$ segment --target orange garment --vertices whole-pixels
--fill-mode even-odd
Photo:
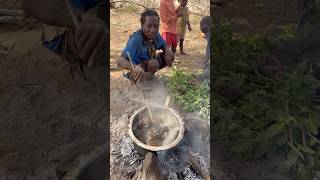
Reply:
[[[177,30],[177,16],[174,3],[174,0],[160,0],[160,30],[161,34],[165,32],[169,32],[175,34],[176,34]]]

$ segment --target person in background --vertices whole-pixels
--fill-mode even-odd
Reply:
[[[188,30],[191,31],[192,29],[189,20],[189,13],[187,5],[188,1],[189,0],[179,0],[179,5],[176,11],[179,12],[176,14],[179,14],[177,20],[177,35],[179,42],[180,54],[182,55],[186,55],[186,54],[183,49],[183,45],[185,37],[186,30],[186,26],[188,26]]]
[[[211,35],[210,31],[211,25],[211,18],[210,16],[206,16],[202,18],[200,22],[200,28],[203,34],[204,32],[205,36],[205,37],[207,41],[206,49],[206,53],[203,65],[204,65],[203,69],[203,73],[201,74],[200,79],[205,80],[210,80],[210,39]]]
[[[211,30],[210,32],[211,24],[211,18],[210,16],[206,16],[202,18],[200,22],[200,27],[201,31],[205,34],[205,37],[207,41],[206,51],[205,64],[206,66],[210,61],[210,40],[211,36],[210,34]]]
[[[176,9],[174,4],[174,0],[160,0],[160,30],[161,34],[167,45],[175,55],[176,51],[177,43],[177,17],[178,15],[180,16],[181,14],[177,14]]]
[[[172,62],[174,58],[174,55],[168,47],[159,32],[160,17],[156,11],[151,9],[146,9],[141,15],[140,21],[141,23],[141,29],[140,29],[131,35],[127,43],[127,44],[117,62],[120,67],[131,71],[125,76],[134,82],[139,82],[139,80],[143,81],[147,80],[151,80],[154,76],[153,76],[158,70],[167,66],[172,66]]]

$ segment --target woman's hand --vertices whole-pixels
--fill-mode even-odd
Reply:
[[[80,58],[88,63],[88,66],[91,67],[95,65],[96,64],[101,64],[101,63],[105,58],[101,55],[104,53],[102,52],[107,50],[107,44],[108,46],[107,37],[107,28],[105,23],[100,19],[96,17],[84,16],[83,16],[80,23],[75,27],[75,40],[79,54]]]
[[[171,67],[172,65],[173,60],[174,62],[174,55],[172,51],[167,47],[166,46],[164,53],[164,59],[168,67]]]
[[[139,82],[140,78],[141,78],[145,71],[144,70],[141,66],[137,65],[134,65],[134,68],[132,69],[131,70],[129,73],[130,76],[132,81],[135,83]]]

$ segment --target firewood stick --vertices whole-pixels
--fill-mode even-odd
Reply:
[[[165,102],[165,106],[168,107],[169,105],[170,100],[170,96],[168,95]]]
[[[155,153],[151,152],[148,152],[146,155],[144,161],[143,159],[143,164],[142,171],[139,175],[138,180],[165,180],[167,179],[166,176],[161,174],[160,170],[160,166],[159,161]]]
[[[151,122],[155,122],[153,120],[153,116],[152,116],[149,104],[144,91],[143,90],[142,88],[141,90],[143,94],[145,102],[146,100],[146,106],[147,104],[148,111],[151,121]],[[129,52],[127,52],[127,53],[129,60],[129,61],[131,65],[132,69],[134,69],[133,61],[132,60]],[[139,81],[141,77],[141,75],[137,81],[138,83]]]
[[[193,169],[205,180],[210,180],[210,176],[204,171],[200,165],[200,164],[197,158],[195,157],[189,152],[187,155],[188,161],[188,162]]]
[[[79,24],[79,20],[74,13],[72,9],[70,0],[65,0],[65,3],[68,11],[70,15],[75,26],[77,26]]]
[[[0,23],[10,23],[8,24],[12,23],[16,23],[18,20],[19,19],[15,16],[0,16]]]
[[[4,9],[0,9],[0,15],[15,16],[25,16],[26,14],[21,10],[14,10]]]
[[[176,174],[178,178],[178,180],[184,180],[183,174],[181,172],[177,172]]]
[[[106,145],[102,145],[98,147],[90,152],[90,154],[88,154],[80,159],[79,158],[79,163],[78,163],[70,169],[65,170],[66,172],[64,176],[64,180],[71,180],[78,179],[81,174],[84,173],[87,168],[99,158],[103,157],[103,156],[107,155],[107,147]]]

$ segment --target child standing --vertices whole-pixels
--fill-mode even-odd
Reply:
[[[188,30],[190,31],[192,30],[191,27],[189,20],[189,13],[187,5],[188,1],[189,0],[179,0],[179,4],[180,4],[176,10],[177,12],[178,17],[177,22],[177,34],[179,42],[180,53],[181,55],[185,55],[186,54],[183,49],[183,45],[184,39],[185,38],[186,26],[188,26]]]
[[[206,56],[205,56],[203,72],[201,76],[200,75],[200,79],[205,80],[205,79],[210,80],[210,39],[211,33],[210,35],[211,22],[211,18],[210,16],[206,16],[202,18],[200,22],[200,27],[201,31],[205,34],[205,37],[207,41],[206,52]]]
[[[200,23],[200,27],[201,31],[205,34],[205,37],[207,41],[206,52],[205,64],[208,64],[210,59],[210,38],[211,34],[210,36],[211,21],[211,17],[209,16],[205,16],[201,19]]]
[[[174,3],[174,0],[160,0],[160,31],[162,36],[166,43],[169,48],[170,46],[171,51],[174,53],[176,52],[177,40],[177,25],[176,27],[177,21],[177,14]]]

